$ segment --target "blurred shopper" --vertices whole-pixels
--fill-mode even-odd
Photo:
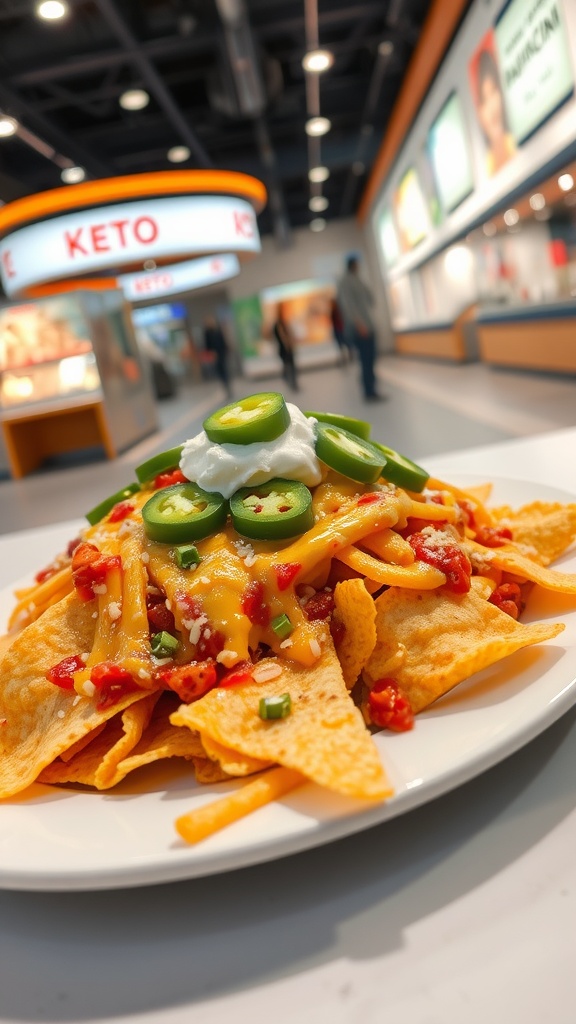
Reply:
[[[294,353],[295,347],[295,337],[286,316],[284,305],[281,303],[278,308],[277,318],[273,328],[273,332],[278,345],[278,350],[283,366],[283,375],[286,382],[292,390],[298,391],[298,384]]]
[[[334,297],[331,301],[330,315],[333,334],[339,348],[343,363],[345,363],[353,358],[353,351],[348,342],[348,338],[345,330],[344,321],[337,301]]]
[[[347,257],[346,270],[338,285],[337,301],[344,321],[344,328],[349,342],[358,351],[361,367],[361,380],[364,396],[367,401],[379,401],[382,397],[376,392],[374,367],[376,352],[376,345],[374,327],[371,312],[373,301],[371,293],[358,274],[359,261],[356,255]]]
[[[218,378],[220,379],[226,391],[227,397],[231,397],[232,393],[229,374],[228,361],[228,347],[223,332],[216,319],[213,315],[208,315],[204,321],[204,341],[205,351],[214,353],[215,359],[215,367]]]

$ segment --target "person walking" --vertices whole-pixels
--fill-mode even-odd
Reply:
[[[277,318],[274,324],[273,331],[275,337],[278,345],[278,352],[282,361],[283,367],[283,376],[290,388],[295,391],[299,390],[294,355],[295,341],[293,333],[285,315],[283,304],[279,304]]]
[[[358,275],[359,261],[357,256],[352,255],[347,258],[346,271],[338,284],[337,301],[343,318],[346,335],[358,352],[361,368],[361,380],[365,401],[379,401],[383,398],[377,393],[374,367],[376,354],[376,344],[374,326],[371,313],[373,299],[370,291]]]
[[[204,345],[206,351],[214,353],[215,357],[215,367],[217,375],[221,381],[225,389],[227,397],[231,397],[231,388],[228,365],[228,349],[223,332],[216,319],[213,315],[208,315],[204,321]]]

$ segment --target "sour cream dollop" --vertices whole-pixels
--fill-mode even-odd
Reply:
[[[240,488],[249,485],[258,485],[276,477],[299,481],[311,487],[317,485],[322,479],[321,465],[315,454],[315,419],[306,417],[297,406],[287,403],[291,424],[281,435],[272,441],[247,444],[220,444],[210,441],[204,431],[185,442],[180,461],[180,468],[184,476],[209,492],[217,492],[228,498]]]

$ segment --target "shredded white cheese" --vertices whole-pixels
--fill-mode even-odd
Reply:
[[[83,693],[88,697],[92,697],[96,691],[96,687],[89,679],[83,683],[82,689]]]
[[[321,647],[318,641],[314,638],[309,641],[309,645],[311,652],[314,657],[319,658],[321,654]]]
[[[122,613],[121,606],[119,602],[109,602],[107,609],[108,615],[111,621],[115,621],[119,619]]]
[[[282,674],[282,669],[280,665],[274,664],[268,664],[266,665],[256,666],[252,674],[254,680],[258,683],[266,682],[275,678],[276,678]]]
[[[92,589],[94,594],[103,595],[107,593],[107,585],[103,583],[101,584],[95,584]]]
[[[222,664],[226,667],[231,667],[235,664],[238,659],[238,655],[237,652],[231,649],[225,649],[218,653],[216,657],[216,661]]]

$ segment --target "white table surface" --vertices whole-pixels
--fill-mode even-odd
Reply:
[[[231,1024],[302,1022],[424,1024],[544,1024],[571,1024],[575,1020],[576,973],[573,954],[576,917],[576,712],[575,708],[533,742],[479,778],[411,813],[358,835],[278,861],[206,879],[124,891],[59,894],[0,892],[0,1022],[101,1021]],[[451,471],[532,480],[576,493],[576,428],[425,460],[431,471],[448,478]],[[0,572],[3,584],[39,565],[33,531],[0,538]]]

